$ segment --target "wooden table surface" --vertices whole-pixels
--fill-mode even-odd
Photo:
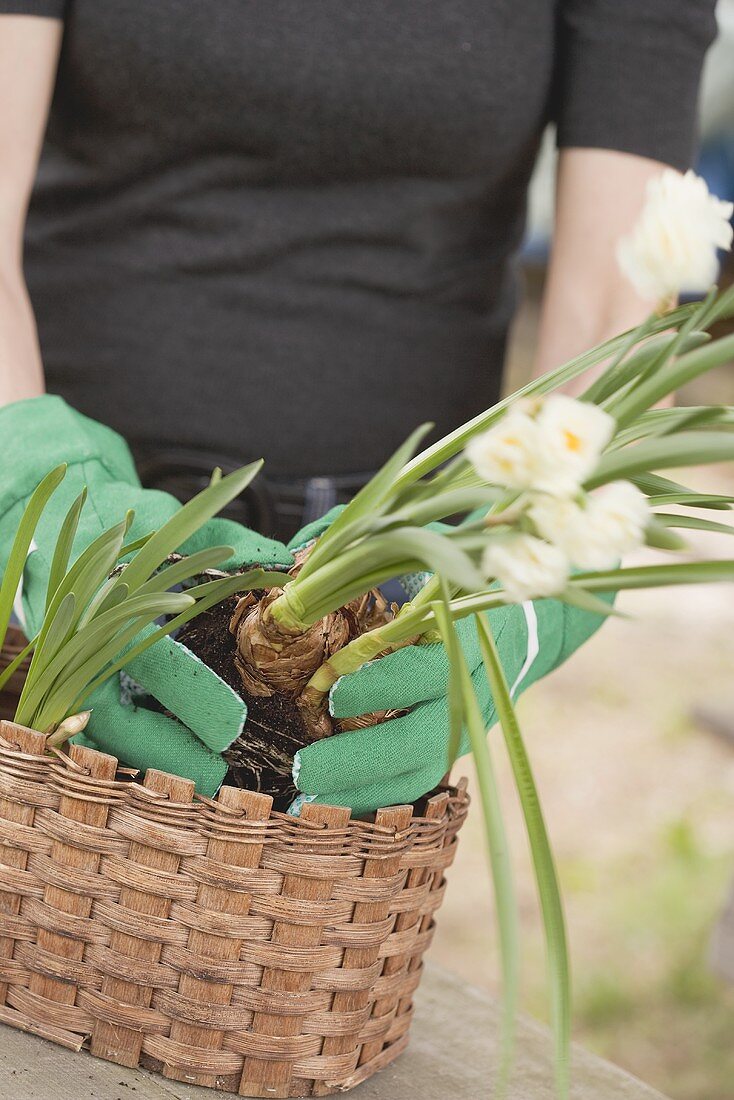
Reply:
[[[491,1096],[490,1079],[500,1013],[496,1000],[443,971],[428,967],[418,996],[411,1044],[407,1052],[392,1065],[354,1091],[355,1100],[482,1100]],[[0,1025],[0,1100],[208,1100],[225,1094],[170,1081],[142,1070],[130,1070],[93,1058],[85,1052],[76,1054],[38,1038]],[[526,1019],[519,1024],[515,1073],[506,1100],[554,1100],[550,1038],[545,1028]],[[573,1100],[664,1100],[660,1094],[615,1067],[578,1048],[574,1052]]]

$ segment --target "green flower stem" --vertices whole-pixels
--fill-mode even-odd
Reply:
[[[715,561],[674,563],[663,565],[632,567],[613,570],[575,574],[569,579],[568,586],[570,590],[579,589],[588,591],[611,592],[622,590],[697,583],[713,583],[725,581],[734,581],[734,560],[719,560]],[[451,604],[452,617],[459,618],[494,608],[508,602],[504,596],[502,589],[494,589],[490,592],[455,598]],[[554,598],[562,598],[562,594]]]
[[[306,687],[307,698],[312,700],[325,695],[340,677],[356,671],[369,661],[386,652],[397,649],[411,638],[423,633],[422,625],[428,620],[433,627],[433,618],[428,608],[421,607],[416,609],[406,604],[404,610],[390,622],[356,638],[324,662],[311,679]]]
[[[570,1039],[571,1033],[571,997],[570,972],[565,921],[559,885],[552,852],[533,774],[493,634],[485,619],[478,621],[480,641],[487,677],[500,721],[521,804],[533,861],[546,939],[556,1052],[556,1075],[559,1100],[567,1100],[569,1092]]]

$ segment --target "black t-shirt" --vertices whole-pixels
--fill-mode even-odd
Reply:
[[[270,472],[286,476],[343,473],[374,469],[419,421],[434,420],[442,433],[484,408],[498,395],[505,335],[514,305],[513,257],[522,237],[527,186],[542,128],[555,117],[561,144],[626,150],[685,167],[691,159],[701,61],[714,32],[713,0],[187,0],[0,0],[0,11],[64,18],[64,41],[48,134],[27,225],[26,268],[50,387],[83,411],[121,430],[135,444],[181,444],[243,458],[264,455]]]

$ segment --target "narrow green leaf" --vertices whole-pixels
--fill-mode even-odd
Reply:
[[[586,483],[586,488],[590,489],[618,479],[631,478],[651,471],[720,462],[734,459],[734,436],[720,432],[683,432],[673,437],[659,437],[651,438],[619,451],[606,452],[603,456],[595,472]]]
[[[50,471],[43,479],[31,495],[19,523],[0,586],[0,646],[4,643],[17,592],[23,575],[28,554],[36,528],[48,501],[65,477],[67,466],[63,464]]]
[[[679,562],[661,565],[631,567],[605,571],[580,573],[571,578],[569,583],[598,591],[613,591],[627,589],[655,587],[684,584],[725,582],[734,580],[734,560],[717,560],[701,562]]]
[[[128,526],[128,517],[123,521],[104,531],[87,546],[72,564],[56,588],[47,612],[46,620],[50,621],[49,616],[54,614],[63,598],[73,590],[77,600],[77,611],[81,615],[94,592],[104,583],[109,573],[117,562],[119,551]],[[39,649],[44,645],[45,632],[42,626],[39,642]],[[82,603],[82,593],[88,596],[86,602]]]
[[[669,409],[653,409],[643,414],[631,425],[616,434],[610,448],[618,449],[640,439],[696,428],[708,425],[734,431],[734,410],[726,406],[689,406]]]
[[[659,523],[666,527],[672,528],[693,529],[707,532],[734,535],[734,526],[711,521],[694,516],[660,513],[656,513],[656,518]]]
[[[449,593],[444,583],[442,600],[435,601],[432,605],[449,660],[449,702],[452,730],[448,759],[451,766],[459,753],[463,728],[465,723],[476,768],[495,903],[503,983],[503,1005],[501,1055],[494,1096],[501,1097],[505,1093],[512,1063],[519,984],[519,917],[510,861],[509,848],[501,810],[501,802],[485,725],[476,696],[473,682],[447,608]]]
[[[461,514],[487,508],[499,501],[505,494],[486,486],[456,489],[432,495],[430,499],[420,501],[412,505],[402,506],[399,511],[390,514],[390,520],[397,524],[409,524],[420,527]]]
[[[622,590],[688,584],[728,582],[734,581],[734,560],[716,560],[714,561],[678,562],[660,565],[630,567],[574,574],[568,581],[569,588],[581,587],[586,590],[613,593]],[[452,599],[451,606],[452,618],[456,619],[500,606],[508,601],[502,589],[498,588]],[[432,624],[426,617],[420,625],[425,629]]]
[[[123,583],[118,583],[118,577],[115,575],[108,578],[102,585],[78,620],[77,629],[84,627],[96,616],[122,603],[128,596],[127,586]]]
[[[189,590],[186,594],[192,601],[190,606],[177,614],[168,622],[140,642],[132,645],[103,672],[96,677],[85,689],[85,694],[76,699],[69,713],[74,713],[79,709],[86,698],[90,697],[97,688],[110,677],[123,669],[148,648],[164,637],[173,633],[193,618],[233,595],[241,592],[276,586],[282,583],[283,574],[256,569],[245,573],[205,583]]]
[[[121,629],[132,621],[140,622],[144,617],[150,622],[165,614],[174,613],[184,607],[191,606],[189,598],[181,605],[177,594],[165,593],[131,597],[122,604],[112,607],[92,620],[89,624],[75,633],[51,659],[39,664],[33,676],[29,675],[25,690],[18,704],[19,721],[23,724],[31,724],[32,718],[55,683],[62,683],[72,677],[81,667],[99,659],[100,654],[107,651],[108,644],[114,645]],[[73,599],[73,594],[69,594],[65,599]],[[172,601],[169,596],[176,596]]]
[[[619,426],[623,427],[635,420],[639,415],[669,395],[703,374],[730,361],[734,356],[734,334],[720,338],[706,346],[687,353],[669,365],[667,369],[643,381],[628,394],[625,394],[611,410]]]
[[[74,593],[70,592],[62,600],[47,627],[43,648],[38,653],[38,661],[34,671],[39,675],[55,656],[63,645],[73,627],[76,611],[76,599]]]
[[[26,645],[5,668],[0,674],[0,691],[2,691],[13,675],[20,667],[26,659],[32,652],[38,640],[38,634],[37,636],[26,644]]]
[[[155,532],[148,532],[148,533],[123,545],[120,551],[120,560],[124,559],[136,552],[147,544],[147,543]]]
[[[687,491],[678,493],[662,493],[650,496],[648,502],[652,508],[670,505],[678,505],[722,511],[729,511],[734,500],[734,496],[729,496],[718,494],[704,494]]]
[[[567,604],[585,611],[591,612],[605,617],[616,617],[625,619],[630,617],[617,609],[612,605],[579,587],[568,588],[558,595],[558,599]]]
[[[142,630],[158,617],[158,615],[141,615],[99,648],[70,675],[64,673],[49,689],[39,710],[34,713],[29,724],[43,731],[57,724],[70,714],[75,713],[91,693],[91,684],[107,676],[102,670],[133,641]],[[169,593],[159,599],[164,609],[161,614],[175,614],[185,607],[191,606],[193,601],[183,593]],[[78,698],[79,706],[75,705]]]
[[[666,551],[681,551],[687,549],[688,545],[685,540],[652,517],[649,521],[645,530],[645,542],[647,546]]]
[[[493,635],[485,617],[477,616],[477,624],[485,667],[509,756],[524,817],[533,861],[546,940],[555,1042],[557,1087],[561,1100],[566,1100],[569,1094],[571,1015],[571,997],[570,972],[564,914],[553,856],[533,774]]]
[[[262,467],[262,462],[258,461],[238,470],[207,487],[191,500],[185,504],[156,532],[146,542],[125,569],[124,578],[130,592],[134,592],[157,570],[170,554],[174,552],[192,535],[247,487]]]
[[[74,541],[76,535],[81,514],[87,495],[86,485],[70,507],[60,529],[55,548],[49,573],[45,610],[48,610],[52,598],[67,571]]]
[[[167,590],[203,574],[206,570],[214,568],[234,555],[234,547],[224,545],[207,548],[185,557],[181,560],[157,572],[138,589],[139,593]]]
[[[450,605],[450,595],[444,580],[439,578],[442,599],[435,601],[431,604],[449,663],[449,677],[447,691],[450,727],[450,737],[448,751],[448,766],[452,767],[459,755],[462,737],[464,718],[463,684],[461,672],[462,653],[459,641],[448,609]]]

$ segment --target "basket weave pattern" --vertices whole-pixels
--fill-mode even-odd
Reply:
[[[417,817],[411,805],[378,810],[374,822],[350,820],[349,809],[305,805],[300,821],[271,811],[270,797],[225,786],[215,801],[198,797],[187,780],[151,770],[141,785],[121,776],[115,758],[74,745],[68,758],[45,755],[43,736],[5,721],[0,723],[0,1021],[78,1050],[87,1044],[93,1054],[129,1066],[146,1065],[174,1079],[261,1097],[320,1096],[350,1089],[395,1058],[407,1044],[413,997],[444,889],[444,870],[452,861],[469,801],[463,784],[430,797]]]

